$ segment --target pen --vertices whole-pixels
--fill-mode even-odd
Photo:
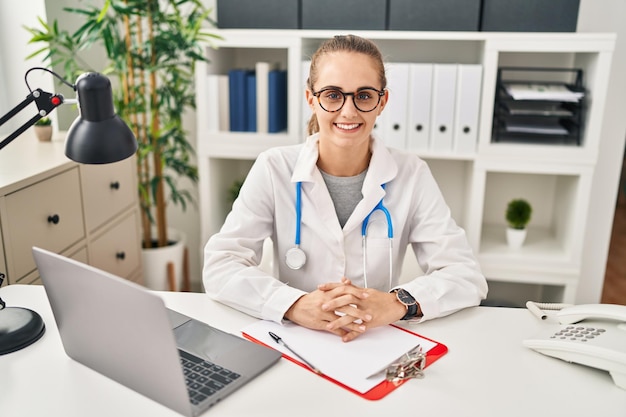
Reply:
[[[314,366],[291,348],[283,341],[281,337],[272,332],[269,332],[269,334],[272,338],[277,343],[283,346],[304,363],[316,373],[318,374],[322,374],[322,373],[319,369]]]

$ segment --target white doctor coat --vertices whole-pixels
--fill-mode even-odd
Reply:
[[[338,281],[345,276],[356,285],[364,286],[363,271],[362,222],[381,199],[391,215],[393,231],[393,277],[389,277],[389,248],[386,217],[378,210],[371,215],[367,232],[367,279],[369,287],[387,291],[397,286],[407,245],[411,244],[424,275],[402,285],[420,304],[423,314],[422,321],[450,314],[463,308],[478,305],[487,294],[487,283],[467,241],[464,230],[455,223],[427,164],[416,155],[386,148],[378,138],[371,141],[371,159],[362,190],[363,197],[342,229],[338,220],[333,203],[321,174],[316,165],[318,157],[318,136],[313,134],[304,144],[271,149],[260,154],[249,173],[220,232],[211,237],[205,247],[203,281],[206,293],[212,298],[258,318],[281,322],[286,311],[303,294],[315,290],[318,284]],[[292,270],[285,263],[285,253],[295,245],[296,223],[296,184],[302,181],[301,228],[301,247],[307,257],[306,263],[300,270]],[[274,275],[269,275],[259,268],[264,240],[268,237],[272,239],[274,252]]]

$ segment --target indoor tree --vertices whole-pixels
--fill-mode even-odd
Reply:
[[[143,246],[148,247],[168,245],[166,212],[168,201],[181,205],[183,211],[192,200],[190,192],[179,187],[178,181],[182,176],[196,183],[198,178],[197,168],[192,162],[193,149],[183,126],[183,112],[195,107],[194,66],[197,61],[206,59],[204,49],[217,36],[207,31],[206,26],[214,26],[209,17],[210,10],[199,0],[105,0],[102,7],[90,5],[79,8],[64,8],[65,12],[78,16],[82,23],[76,31],[71,32],[61,27],[58,21],[49,23],[39,19],[40,27],[26,29],[32,34],[31,43],[41,43],[45,45],[30,56],[43,55],[54,67],[62,67],[66,77],[74,79],[81,73],[88,71],[100,72],[112,78],[117,112],[131,127],[138,140],[137,163],[140,202],[142,210]],[[102,48],[107,59],[103,68],[93,68],[81,58],[81,52],[94,47]],[[152,224],[156,225],[156,236],[152,236]]]

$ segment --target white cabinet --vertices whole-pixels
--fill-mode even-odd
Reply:
[[[134,158],[107,165],[79,165],[64,157],[64,144],[62,140],[40,142],[26,134],[5,148],[0,154],[0,245],[0,272],[6,275],[8,283],[33,284],[40,283],[31,250],[32,246],[38,246],[92,265],[133,281],[141,282],[141,244],[139,228],[139,211]]]
[[[137,204],[137,187],[134,181],[136,166],[132,158],[115,163],[102,165],[81,165],[81,188],[85,204],[85,223],[88,231],[93,232],[123,211]]]
[[[72,167],[67,170],[5,196],[6,216],[11,220],[6,222],[5,243],[7,247],[7,260],[12,270],[10,276],[22,277],[36,268],[31,252],[32,246],[36,245],[54,252],[61,252],[85,239],[82,211],[82,205],[80,196],[79,171],[78,167]]]
[[[452,64],[482,67],[482,76],[478,107],[478,131],[475,152],[459,152],[452,148],[406,149],[418,154],[428,162],[458,223],[465,228],[470,242],[490,283],[490,299],[519,304],[528,299],[573,302],[581,272],[581,261],[591,187],[601,137],[600,133],[615,38],[614,34],[565,33],[408,32],[367,31],[353,33],[376,41],[391,69],[394,63],[425,64]],[[210,62],[197,65],[197,124],[202,242],[218,231],[230,207],[228,196],[233,182],[244,178],[258,153],[273,146],[301,143],[305,136],[303,114],[305,79],[303,65],[322,41],[335,35],[337,31],[284,30],[233,30],[218,31],[222,38],[217,49],[207,48],[206,52]],[[535,140],[512,142],[496,142],[492,140],[492,125],[498,68],[506,66],[578,68],[583,70],[583,84],[587,91],[581,143],[547,143]],[[234,133],[223,131],[207,131],[207,115],[218,110],[209,106],[208,74],[227,74],[228,69],[236,67],[254,68],[256,61],[278,62],[288,70],[288,130],[280,134]],[[507,202],[513,198],[525,198],[533,205],[533,213],[526,244],[516,252],[506,245],[504,215]]]

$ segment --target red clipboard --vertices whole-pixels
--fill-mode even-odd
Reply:
[[[380,400],[407,381],[405,380],[399,382],[383,381],[368,391],[364,393],[359,392],[340,382],[324,374],[318,374],[318,375],[359,396],[368,400]],[[426,355],[426,359],[425,368],[429,366],[448,352],[447,346],[434,340],[430,339],[402,327],[390,325],[394,327],[416,336],[435,343],[435,346],[428,351]],[[286,359],[314,373],[315,373],[310,367],[299,361],[283,353],[282,356]],[[241,334],[249,340],[272,349],[274,348],[260,341],[244,332]]]

